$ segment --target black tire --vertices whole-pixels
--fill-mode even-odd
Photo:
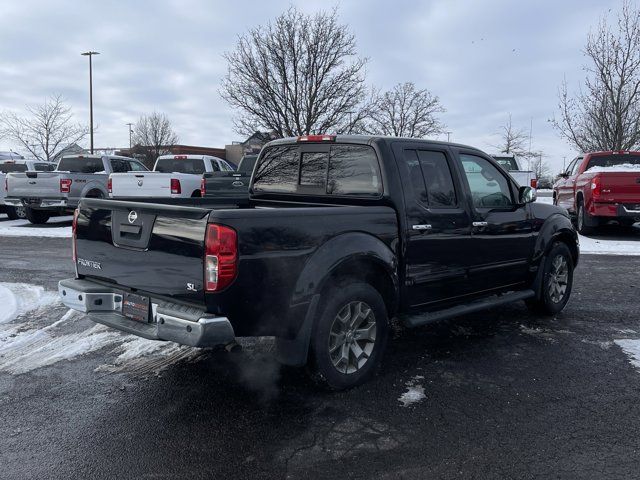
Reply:
[[[15,220],[19,219],[19,217],[17,213],[16,207],[13,207],[7,206],[5,210],[6,213],[8,218],[11,220]]]
[[[25,207],[25,214],[28,221],[33,224],[45,224],[49,219],[51,215],[50,212],[42,210],[35,210],[31,208]]]
[[[545,257],[543,265],[543,274],[540,297],[527,300],[526,303],[530,310],[536,313],[544,315],[552,316],[563,310],[569,300],[572,289],[574,265],[570,250],[566,244],[561,242],[556,242]],[[551,293],[551,283],[558,278],[555,262],[559,256],[566,262],[567,272],[565,289],[560,299]]]
[[[371,378],[379,368],[387,342],[388,332],[388,316],[385,304],[377,290],[368,284],[358,282],[356,283],[347,283],[331,288],[322,296],[323,308],[320,308],[314,324],[310,346],[309,369],[313,379],[323,386],[333,390],[343,390],[362,384]],[[343,335],[344,339],[341,343],[334,330],[342,326],[353,325],[353,318],[360,316],[363,328],[349,327],[353,333]],[[357,332],[369,331],[369,339],[356,339]],[[346,348],[346,361],[343,368],[343,363],[334,364],[336,356],[343,357]],[[349,314],[350,320],[343,323],[339,317],[340,313]],[[369,353],[359,361],[355,351]],[[355,315],[357,311],[370,313],[373,317],[369,315]],[[350,366],[350,361],[359,366]],[[333,345],[333,354],[331,350],[330,341]],[[348,372],[353,367],[354,371]],[[371,336],[375,337],[372,342]]]
[[[576,227],[578,232],[582,235],[588,235],[594,232],[595,228],[587,224],[593,223],[593,220],[584,207],[583,201],[579,201],[577,210],[577,214]]]

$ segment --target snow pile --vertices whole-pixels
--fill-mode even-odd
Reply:
[[[420,375],[415,376],[405,384],[407,391],[402,394],[398,399],[399,402],[401,402],[403,407],[407,407],[411,405],[419,402],[427,398],[426,397],[423,386],[418,384],[419,381],[424,379],[424,377]]]
[[[640,339],[618,339],[613,342],[617,344],[628,357],[629,361],[632,365],[638,369],[640,369]]]
[[[43,287],[20,283],[4,283],[0,282],[0,324],[6,323],[27,312],[58,302],[58,297],[56,293],[52,292],[46,292]]]
[[[13,220],[0,222],[0,236],[13,237],[36,237],[59,238],[67,238],[71,237],[71,226],[69,224],[72,220],[72,216],[66,216],[62,217],[53,217],[43,226],[36,226],[31,224],[26,220]]]
[[[627,163],[623,164],[608,166],[595,166],[588,169],[587,172],[593,173],[610,172],[627,172],[640,173],[640,164],[634,164]]]

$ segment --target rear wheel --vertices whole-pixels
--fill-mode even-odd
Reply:
[[[577,214],[577,220],[576,218],[578,232],[583,235],[588,235],[594,232],[595,228],[589,224],[594,223],[594,219],[590,216],[586,210],[582,201],[580,201],[578,205]]]
[[[570,250],[566,244],[561,242],[556,242],[552,247],[545,259],[542,268],[544,268],[540,296],[540,298],[531,299],[526,301],[527,306],[533,311],[545,315],[554,315],[560,312],[565,306],[569,299],[572,290],[573,274],[573,261]]]
[[[316,319],[310,346],[310,368],[314,378],[320,383],[334,390],[347,389],[363,383],[372,377],[379,367],[386,345],[388,330],[388,317],[384,302],[378,291],[368,284],[360,283],[351,283],[337,288],[333,288],[323,295],[322,301],[326,302],[324,308]]]
[[[10,220],[25,219],[26,217],[25,207],[23,206],[18,206],[16,207],[6,207],[6,211],[7,215]]]
[[[46,223],[49,219],[51,215],[48,211],[40,210],[35,210],[31,208],[25,207],[25,215],[28,221],[33,224],[42,224]]]

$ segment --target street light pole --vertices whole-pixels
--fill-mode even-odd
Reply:
[[[99,55],[99,52],[93,51],[88,51],[80,54],[83,56],[89,56],[89,87],[90,105],[90,151],[92,155],[94,152],[94,139],[93,116],[93,111],[92,88],[92,55]]]
[[[133,123],[129,123],[125,124],[128,125],[129,129],[129,149],[131,152],[132,144],[132,127]],[[130,151],[129,153],[131,153]]]

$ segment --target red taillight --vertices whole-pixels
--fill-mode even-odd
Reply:
[[[171,189],[171,193],[174,194],[181,194],[181,184],[179,179],[171,179],[170,183]]]
[[[70,193],[72,181],[72,179],[60,179],[60,193]]]
[[[531,188],[536,189],[537,187],[538,180],[536,178],[532,178],[530,181],[530,184]]]
[[[77,221],[79,213],[79,209],[75,209],[73,217],[72,226],[72,258],[75,266],[76,264],[77,266],[77,251],[76,240],[77,234],[76,236],[77,228]]]
[[[336,136],[334,135],[306,135],[302,136],[299,136],[297,139],[298,142],[331,142],[335,141]]]
[[[206,191],[206,183],[205,178],[202,178],[201,180],[200,189],[201,197],[205,197]]]
[[[592,180],[591,185],[592,195],[595,196],[600,196],[602,192],[601,178],[599,176],[595,176]]]
[[[107,189],[109,194],[112,194],[112,178],[110,177],[108,178]]]
[[[215,224],[210,224],[207,228],[205,240],[205,266],[204,277],[205,290],[210,292],[219,291],[223,289],[232,283],[237,273],[237,258],[238,254],[237,243],[237,235],[235,230],[229,227]]]

